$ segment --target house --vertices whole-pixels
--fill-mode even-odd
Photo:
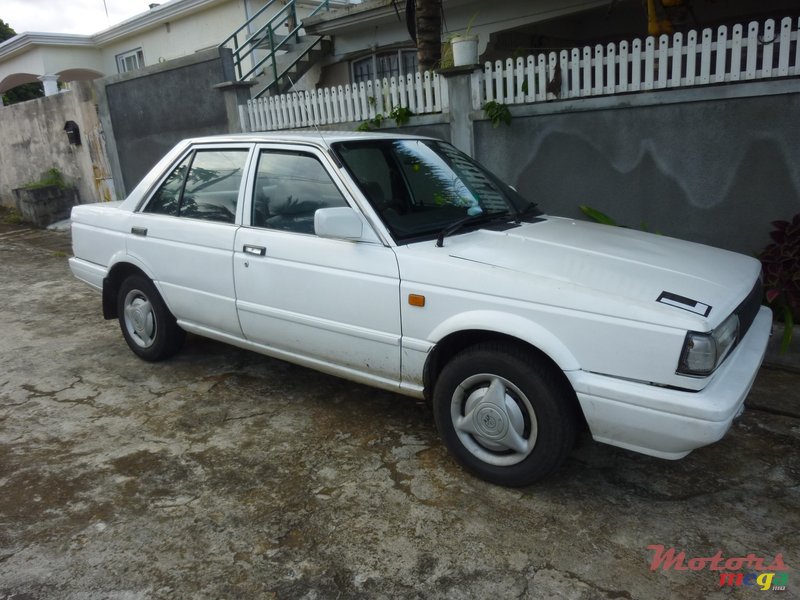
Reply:
[[[506,0],[490,3],[480,0],[443,0],[442,41],[446,44],[453,35],[467,32],[478,37],[479,63],[546,51],[629,40],[648,35],[649,15],[646,3],[639,0]],[[401,0],[369,0],[320,13],[303,21],[306,33],[331,37],[332,53],[321,61],[317,84],[322,87],[350,84],[416,73],[416,49],[406,24],[405,3]],[[712,0],[674,0],[654,3],[659,9],[651,16],[658,19],[663,28],[659,34],[772,18],[800,15],[800,8],[796,0],[730,0],[723,2]]]
[[[338,85],[406,75],[417,71],[416,47],[406,22],[405,2],[393,2],[389,0],[369,0],[361,4],[348,6],[309,18],[303,23],[309,33],[331,36],[333,43],[333,54],[323,62],[319,82],[320,86]],[[453,34],[468,32],[479,37],[479,52],[484,58],[495,34],[517,27],[608,4],[607,0],[506,0],[489,5],[482,0],[443,0],[442,38],[446,42]]]
[[[319,0],[269,0],[173,0],[160,4],[151,4],[149,10],[110,28],[92,35],[24,32],[0,44],[0,94],[21,84],[42,81],[46,95],[57,94],[60,84],[124,73],[185,56],[220,45],[226,37],[246,23],[244,37],[281,11],[288,16],[291,9],[300,20],[320,4]],[[335,7],[343,2],[330,2]]]

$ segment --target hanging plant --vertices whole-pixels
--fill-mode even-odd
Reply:
[[[510,127],[512,116],[507,105],[494,101],[489,101],[483,105],[484,112],[492,123],[493,127],[496,128],[502,123]]]

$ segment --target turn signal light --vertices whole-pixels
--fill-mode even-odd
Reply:
[[[425,307],[425,296],[416,294],[409,294],[408,299],[410,305],[420,307]]]

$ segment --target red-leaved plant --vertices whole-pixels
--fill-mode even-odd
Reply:
[[[800,312],[800,212],[789,221],[775,221],[771,224],[776,228],[769,234],[774,243],[769,244],[761,253],[760,258],[763,267],[765,295],[768,304],[772,305],[782,313],[785,327],[780,352],[786,352],[792,339],[792,330],[794,319]]]

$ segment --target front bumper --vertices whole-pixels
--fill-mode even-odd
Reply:
[[[666,388],[580,371],[566,373],[576,393],[593,436],[595,440],[661,458],[680,459],[693,450],[721,439],[741,411],[764,356],[771,329],[772,315],[768,308],[762,307],[745,337],[725,362],[713,375],[705,388],[697,393]]]

